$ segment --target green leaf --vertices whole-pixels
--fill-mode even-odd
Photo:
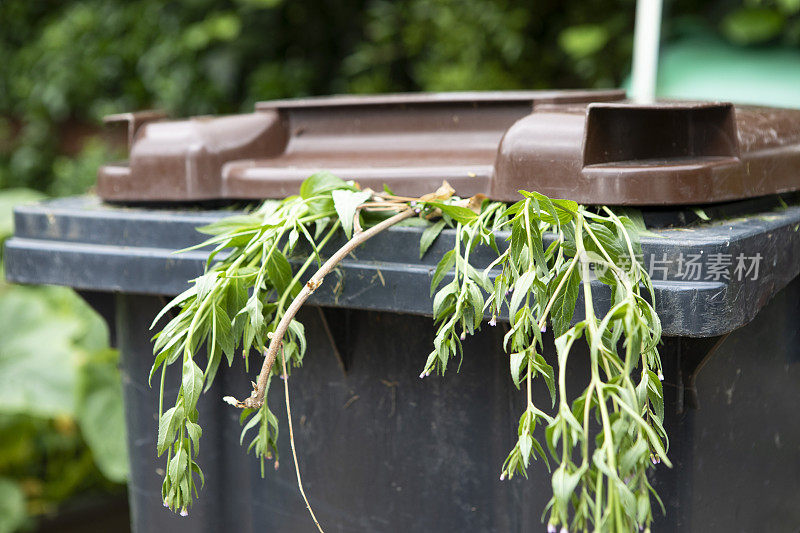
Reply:
[[[322,171],[312,175],[301,184],[300,195],[303,199],[306,199],[339,189],[356,190],[340,178],[327,171]]]
[[[518,443],[519,449],[526,469],[529,464],[531,452],[533,444],[533,439],[528,433],[524,433],[519,436]]]
[[[447,223],[441,219],[433,224],[428,226],[423,232],[420,241],[420,251],[419,258],[422,259],[426,252],[430,247],[445,227]]]
[[[552,403],[554,406],[556,396],[554,371],[551,365],[549,365],[541,354],[536,353],[533,362],[534,369],[542,375],[548,388],[551,398]]]
[[[159,421],[157,441],[157,452],[159,456],[163,454],[174,440],[177,431],[181,423],[183,423],[185,416],[183,406],[178,405],[169,409],[163,413]]]
[[[279,251],[275,248],[269,256],[266,263],[267,273],[271,283],[279,293],[285,292],[288,288],[293,276],[291,266],[286,257]]]
[[[428,202],[428,205],[438,208],[443,212],[461,224],[467,224],[479,216],[478,214],[468,208],[439,202]]]
[[[190,358],[186,358],[183,365],[182,380],[182,387],[184,398],[184,406],[187,411],[192,410],[196,404],[202,391],[203,377],[203,373],[199,366]]]
[[[213,271],[205,274],[195,279],[196,292],[197,300],[202,301],[209,294],[216,284],[220,272]]]
[[[300,349],[299,350],[301,360],[306,351],[306,343],[305,330],[303,324],[297,320],[293,319],[289,324],[288,329],[295,337],[295,338],[299,344]]]
[[[636,466],[638,462],[642,461],[643,456],[647,460],[649,453],[649,448],[646,440],[639,437],[630,448],[627,449],[622,455],[620,459],[620,472],[628,472],[633,470]]]
[[[203,392],[207,392],[213,384],[214,379],[218,370],[219,365],[221,361],[221,357],[222,351],[219,345],[215,343],[212,345],[210,338],[206,349],[208,360],[204,373],[203,380],[204,381]]]
[[[512,320],[523,301],[527,296],[533,283],[536,278],[536,273],[531,271],[527,271],[520,276],[514,284],[512,296],[509,305],[509,316]]]
[[[483,318],[484,300],[483,294],[477,284],[469,282],[467,286],[467,291],[468,301],[472,304],[474,316],[473,318],[474,322],[473,325],[475,329],[479,328]]]
[[[173,299],[165,306],[161,310],[152,321],[150,328],[151,330],[164,315],[177,305],[182,303],[191,297],[196,295],[198,286],[194,283],[191,287],[180,294]]]
[[[512,378],[517,389],[520,389],[521,378],[521,374],[526,362],[527,362],[526,352],[519,352],[510,354],[510,370]]]
[[[200,479],[201,489],[204,485],[204,475],[198,464],[195,462],[190,460],[190,465],[192,472],[197,473]]]
[[[261,225],[263,218],[254,214],[247,214],[245,215],[237,215],[225,217],[208,225],[197,227],[196,230],[202,234],[211,235],[228,235],[255,228]],[[273,202],[276,204],[279,202]]]
[[[216,331],[216,341],[227,358],[229,367],[233,362],[235,347],[235,340],[233,336],[231,320],[225,309],[216,304],[214,315]]]
[[[355,192],[347,190],[333,190],[332,195],[335,209],[338,215],[344,231],[348,239],[352,238],[353,227],[356,210],[358,206],[370,199],[372,193],[368,191]]]
[[[567,472],[567,465],[562,463],[552,475],[552,485],[554,496],[560,501],[565,503],[569,501],[581,477],[585,471],[585,466],[572,473]]]
[[[187,420],[186,425],[186,429],[189,436],[194,447],[194,453],[196,456],[199,452],[199,445],[200,439],[202,435],[202,428],[196,423]]]
[[[560,336],[566,332],[574,315],[576,304],[581,282],[577,266],[573,268],[568,272],[570,263],[565,263],[558,275],[551,280],[547,291],[552,294],[565,276],[568,276],[559,292],[555,297],[550,311],[551,321],[554,333],[556,337]],[[571,261],[578,261],[574,257]]]
[[[647,396],[653,407],[654,414],[660,419],[663,420],[664,416],[664,404],[662,384],[654,372],[648,370],[647,391]]]
[[[436,289],[442,281],[447,273],[449,273],[455,264],[455,250],[451,250],[444,254],[437,266],[432,277],[430,292],[430,296],[433,296]]]
[[[587,251],[596,253],[599,257],[603,257],[607,254],[614,265],[621,265],[628,256],[627,245],[622,235],[618,233],[618,228],[613,226],[614,230],[605,225],[597,223],[589,223],[587,233],[585,240],[585,247]],[[592,232],[599,242],[600,246],[592,239],[588,236],[588,229]]]
[[[438,319],[444,309],[454,297],[458,289],[458,285],[454,282],[451,282],[436,293],[433,303],[433,313],[434,319]]]
[[[258,411],[253,411],[248,409],[242,410],[242,421],[249,414],[252,412],[255,413],[245,425],[242,429],[240,436],[240,445],[242,444],[247,433],[258,424],[260,420],[260,416]]]
[[[173,482],[178,482],[185,476],[189,460],[186,450],[181,446],[170,461],[168,467],[168,474]]]
[[[288,243],[289,251],[290,252],[294,249],[299,239],[300,234],[296,228],[293,228],[290,232],[288,239]]]
[[[578,203],[570,200],[560,199],[553,199],[552,202],[555,207],[558,214],[559,222],[563,225],[574,219],[580,207]]]

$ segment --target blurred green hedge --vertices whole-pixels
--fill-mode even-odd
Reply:
[[[86,139],[97,136],[100,117],[109,113],[146,108],[162,108],[175,115],[222,113],[251,109],[255,100],[329,93],[477,89],[505,89],[618,85],[629,64],[634,0],[615,2],[589,2],[574,0],[519,1],[515,0],[368,1],[196,0],[169,2],[158,0],[86,0],[54,1],[2,0],[0,8],[0,188],[26,186],[57,195],[84,191],[95,180],[92,165],[113,155],[91,142],[87,165],[75,164],[75,156],[86,150]]]

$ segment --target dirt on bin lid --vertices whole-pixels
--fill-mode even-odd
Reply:
[[[584,91],[539,91],[428,93],[324,97],[259,102],[252,114],[168,120],[158,112],[123,113],[108,119],[126,125],[130,152],[128,162],[105,165],[98,170],[97,194],[105,200],[128,202],[193,202],[203,200],[281,198],[298,192],[301,181],[316,171],[326,170],[378,191],[385,185],[399,195],[418,196],[436,189],[446,179],[462,197],[483,193],[493,200],[513,201],[519,198],[517,190],[525,189],[586,204],[629,205],[705,204],[800,190],[800,110],[744,106],[715,102],[663,102],[640,104],[625,100],[624,92],[616,90]]]

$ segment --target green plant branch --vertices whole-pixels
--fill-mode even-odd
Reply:
[[[274,332],[269,335],[270,343],[256,382],[256,386],[249,397],[243,401],[234,403],[237,407],[256,409],[263,405],[267,380],[286,332],[290,323],[305,302],[323,282],[325,277],[349,254],[356,248],[375,235],[404,220],[414,215],[415,211],[410,208],[406,208],[389,218],[356,235],[335,252],[306,283],[300,292],[294,299],[279,322]]]
[[[300,307],[342,259],[371,236],[419,212],[426,218],[443,217],[423,232],[420,248],[423,255],[445,226],[455,227],[454,247],[443,256],[432,277],[433,315],[439,329],[420,378],[436,370],[443,374],[451,358],[463,359],[462,341],[481,327],[485,310],[491,306],[493,326],[506,305],[511,326],[502,340],[509,357],[511,376],[518,389],[525,380],[526,407],[519,420],[517,441],[503,464],[501,479],[525,474],[531,459],[541,458],[550,469],[548,456],[557,463],[552,473],[553,496],[548,505],[548,531],[565,530],[625,531],[652,523],[651,495],[660,501],[647,480],[646,470],[666,459],[660,363],[657,348],[661,332],[657,314],[639,292],[642,285],[653,295],[651,280],[635,258],[640,245],[629,232],[633,222],[603,207],[604,216],[567,200],[553,200],[534,192],[520,191],[524,198],[510,206],[477,197],[467,200],[453,198],[449,185],[419,199],[360,190],[325,173],[304,181],[300,196],[278,202],[268,201],[252,214],[221,221],[209,229],[216,253],[228,247],[232,252],[195,281],[195,286],[165,307],[180,306],[181,311],[156,337],[156,369],[183,355],[184,371],[175,407],[160,415],[159,451],[167,451],[168,468],[163,490],[165,504],[184,513],[196,488],[193,473],[203,476],[195,462],[199,435],[196,406],[198,386],[211,383],[222,352],[230,359],[241,338],[245,359],[252,345],[266,353],[250,397],[241,402],[228,397],[229,402],[242,408],[243,436],[256,426],[259,430],[250,445],[261,460],[263,476],[264,459],[277,458],[278,420],[265,403],[279,350],[284,377],[288,377],[288,361],[300,365],[305,349],[305,330],[295,317]],[[570,404],[565,373],[573,343],[583,337],[588,346],[590,378],[581,395]],[[602,318],[595,315],[590,282],[590,261],[605,266],[596,279],[612,287],[612,307]],[[319,252],[340,226],[355,235],[323,264]],[[535,378],[545,381],[556,413],[551,416],[532,403]],[[312,251],[293,275],[287,258],[301,237],[310,243]],[[481,273],[470,264],[477,246],[492,246],[498,257]],[[543,334],[548,324],[556,336],[557,371],[545,360]],[[399,211],[394,216],[362,232],[361,212]],[[285,389],[290,438],[300,491],[319,530],[302,486],[294,440],[287,385]],[[202,373],[192,359],[202,340],[208,339],[209,363]],[[581,288],[585,307],[584,320],[571,324]],[[509,228],[508,246],[501,254],[495,242],[496,232]],[[322,265],[304,286],[298,282],[315,260]],[[595,442],[588,420],[593,411],[599,422],[601,431]],[[548,454],[539,441],[537,425],[543,425]],[[556,239],[544,247],[543,234],[554,233]],[[640,364],[642,377],[636,383],[631,372]],[[441,287],[449,272],[454,278]],[[163,384],[159,407],[163,411]],[[500,268],[493,280],[488,275]]]

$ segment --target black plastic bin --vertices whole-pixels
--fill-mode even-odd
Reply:
[[[291,379],[296,435],[306,489],[327,531],[528,531],[541,529],[540,514],[550,494],[550,478],[542,463],[529,468],[530,478],[501,482],[496,474],[514,438],[516,419],[524,401],[507,376],[507,361],[500,350],[501,329],[488,327],[467,342],[461,373],[421,380],[417,376],[433,337],[427,289],[436,258],[448,248],[451,235],[443,234],[423,261],[416,259],[420,228],[394,228],[370,241],[342,266],[343,280],[337,297],[329,281],[313,295],[315,305],[302,311],[311,349],[303,368]],[[645,260],[676,261],[681,253],[762,255],[758,279],[693,282],[663,280],[654,272],[657,301],[665,332],[662,356],[665,368],[666,423],[674,469],[659,467],[654,481],[668,509],[653,531],[796,531],[800,523],[800,425],[796,423],[800,394],[800,260],[800,205],[757,211],[732,219],[704,225],[658,230],[643,240]],[[160,498],[162,460],[155,457],[157,391],[146,384],[152,357],[150,321],[168,299],[202,271],[206,252],[171,253],[198,240],[194,227],[231,212],[112,207],[83,196],[16,208],[16,235],[6,244],[6,276],[15,282],[64,284],[75,287],[108,318],[121,353],[131,462],[130,497],[135,531],[308,531],[311,524],[297,490],[286,437],[281,440],[282,466],[261,480],[256,460],[239,445],[238,411],[220,401],[222,396],[250,390],[242,368],[224,369],[199,406],[206,434],[200,456],[208,484],[187,519],[163,509]],[[575,364],[568,374],[577,387],[585,370]],[[271,396],[276,413],[282,410],[282,395]]]
[[[800,525],[800,287],[800,195],[780,192],[800,188],[800,167],[794,162],[796,144],[776,140],[787,159],[770,167],[763,151],[745,162],[755,142],[752,128],[736,130],[730,105],[642,108],[642,116],[615,105],[574,107],[575,95],[518,93],[503,100],[456,100],[439,109],[440,100],[386,98],[374,104],[394,118],[419,105],[430,120],[424,142],[449,128],[486,126],[487,134],[456,132],[449,146],[482,151],[474,173],[448,163],[446,170],[462,180],[454,185],[492,192],[503,168],[491,166],[500,138],[516,131],[522,144],[537,125],[529,106],[553,116],[552,100],[564,100],[564,119],[578,131],[561,145],[567,153],[587,120],[598,129],[623,121],[643,133],[654,116],[685,141],[689,156],[671,144],[677,163],[640,142],[636,154],[588,127],[584,150],[595,140],[594,156],[584,156],[580,180],[608,185],[603,194],[640,206],[652,232],[642,237],[645,264],[651,269],[664,336],[661,349],[671,469],[659,465],[653,483],[666,505],[666,516],[657,513],[653,531],[708,532],[756,531],[798,532]],[[540,518],[551,493],[550,475],[541,461],[528,468],[529,479],[499,480],[500,467],[513,444],[524,399],[508,375],[508,359],[502,350],[503,325],[488,327],[467,340],[460,373],[418,379],[434,335],[428,290],[435,264],[452,243],[454,233],[446,229],[422,260],[418,259],[420,227],[394,227],[367,242],[340,265],[341,279],[332,274],[300,313],[310,343],[304,366],[291,380],[295,434],[306,493],[326,531],[474,531],[521,532],[545,530]],[[199,457],[207,485],[185,519],[162,507],[160,490],[165,460],[156,457],[158,390],[146,382],[153,359],[150,322],[167,301],[203,271],[208,251],[173,252],[202,240],[195,228],[234,212],[195,204],[180,206],[107,204],[93,196],[45,201],[15,209],[15,233],[5,246],[6,275],[11,282],[73,286],[106,317],[121,353],[131,468],[129,491],[134,531],[311,531],[313,527],[297,489],[284,416],[281,420],[281,467],[261,478],[257,461],[240,444],[239,411],[222,402],[223,395],[243,396],[251,389],[239,358],[232,369],[222,366],[212,388],[198,405],[205,434]],[[122,202],[135,186],[135,173],[164,171],[164,184],[180,169],[223,172],[223,182],[201,181],[209,190],[191,189],[195,173],[172,181],[197,193],[228,198],[242,197],[243,183],[263,181],[276,191],[269,164],[222,165],[220,152],[193,150],[191,157],[208,157],[202,165],[143,162],[138,168],[133,150],[130,168],[110,166],[101,171],[101,195]],[[287,103],[272,104],[264,135],[273,140],[281,123],[298,138],[284,146],[320,148],[310,140],[316,124],[325,132],[364,112],[354,126],[365,143],[371,126],[386,134],[388,126],[363,103],[341,102],[327,109],[306,100],[286,113]],[[703,207],[711,222],[687,205],[646,207],[671,190],[680,202],[696,190],[706,190],[716,204]],[[582,387],[588,370],[579,351],[568,367],[568,388]],[[773,184],[741,182],[744,170],[750,176],[775,170]],[[355,161],[351,170],[375,181],[382,171]],[[559,177],[543,191],[534,179],[526,186],[552,195],[568,185]],[[269,403],[276,413],[283,413],[283,396],[273,392]],[[150,202],[158,199],[158,178],[146,182]],[[264,147],[231,147],[237,158]],[[436,165],[425,167],[425,180],[440,179]],[[130,134],[145,140],[135,119],[132,115]],[[169,368],[166,384],[178,384],[177,368]],[[549,404],[548,392],[538,389],[534,402]],[[205,139],[208,121],[200,121],[197,139]],[[476,261],[490,262],[488,251],[479,248]],[[546,358],[556,359],[548,332]],[[603,308],[603,286],[592,286]],[[653,179],[630,170],[656,170]],[[634,164],[626,158],[660,156]],[[702,269],[686,274],[691,260]],[[392,187],[405,183],[398,170]],[[650,189],[650,202],[637,201]],[[706,202],[700,195],[687,203]]]

